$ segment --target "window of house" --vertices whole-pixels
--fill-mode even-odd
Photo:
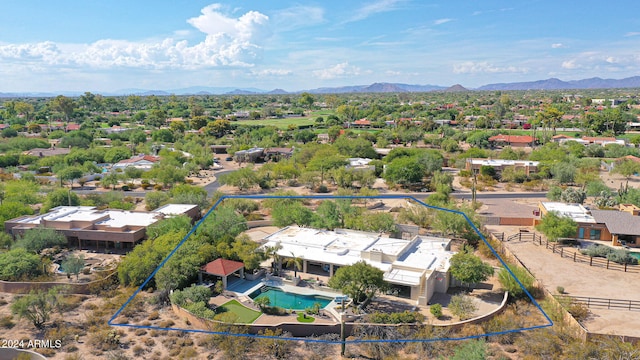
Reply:
[[[595,240],[599,240],[601,237],[601,230],[597,229],[591,229],[590,232],[590,239]]]

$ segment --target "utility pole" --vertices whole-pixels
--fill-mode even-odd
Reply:
[[[476,190],[477,182],[477,175],[474,170],[473,174],[472,191],[472,206],[475,210],[476,202],[476,194],[477,188]]]

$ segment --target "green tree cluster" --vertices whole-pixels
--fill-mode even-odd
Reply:
[[[57,246],[62,246],[67,244],[67,240],[64,235],[51,228],[39,227],[27,230],[19,237],[14,245],[14,248],[23,248],[29,252],[38,253],[44,249]]]
[[[353,299],[355,303],[359,303],[363,301],[367,298],[372,298],[377,292],[385,289],[387,285],[383,278],[383,273],[381,270],[369,265],[362,260],[352,265],[339,268],[334,275],[329,280],[328,286],[339,290]]]
[[[560,215],[557,212],[551,211],[542,216],[540,223],[536,225],[536,229],[545,235],[549,241],[555,242],[560,238],[571,237],[575,237],[577,233],[577,223],[572,219],[568,217]]]
[[[477,256],[472,253],[463,250],[452,256],[450,262],[450,272],[453,277],[465,284],[475,284],[487,280],[494,272],[493,267],[489,264],[484,262]]]
[[[43,264],[39,256],[30,252],[23,248],[15,248],[6,252],[0,253],[0,280],[9,281],[14,281],[29,280],[41,275],[44,273]]]

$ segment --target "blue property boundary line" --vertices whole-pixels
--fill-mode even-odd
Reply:
[[[108,325],[116,327],[126,327],[140,329],[169,330],[196,333],[264,339],[272,339],[334,344],[381,343],[421,343],[441,341],[456,341],[483,338],[489,336],[501,335],[544,328],[553,326],[553,321],[515,275],[506,263],[499,255],[464,212],[430,205],[412,196],[402,195],[350,196],[330,195],[293,195],[289,196],[267,195],[222,195],[207,212],[192,228],[137,289],[109,320]],[[412,200],[425,207],[456,214],[462,215],[510,275],[514,279],[534,305],[539,310],[546,320],[546,324],[483,334],[460,337],[421,339],[373,339],[351,340],[326,340],[307,338],[269,336],[228,332],[219,332],[197,329],[190,329],[136,325],[123,323],[114,323],[115,320],[132,300],[138,295],[146,285],[187,240],[203,223],[219,205],[223,200],[235,198],[258,200],[265,199],[314,199],[321,200],[344,199],[354,200],[361,199],[403,199]],[[229,324],[240,326],[250,326],[250,324]]]

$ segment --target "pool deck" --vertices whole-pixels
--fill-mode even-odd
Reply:
[[[256,280],[236,279],[228,284],[227,295],[221,295],[211,298],[209,303],[213,305],[220,306],[229,301],[234,299],[246,306],[252,309],[257,309],[249,295],[264,286],[268,286],[280,289],[285,292],[294,293],[302,295],[318,295],[333,299],[328,305],[322,309],[331,314],[334,318],[326,316],[313,316],[317,319],[311,324],[322,325],[320,324],[332,325],[338,323],[339,313],[334,308],[340,306],[335,302],[335,298],[344,295],[331,289],[325,289],[303,282],[304,286],[297,286],[281,278],[275,277],[263,277]],[[252,324],[256,325],[268,325],[272,326],[284,323],[297,323],[297,316],[294,312],[294,315],[278,316],[263,314]],[[303,310],[297,310],[298,313]]]

